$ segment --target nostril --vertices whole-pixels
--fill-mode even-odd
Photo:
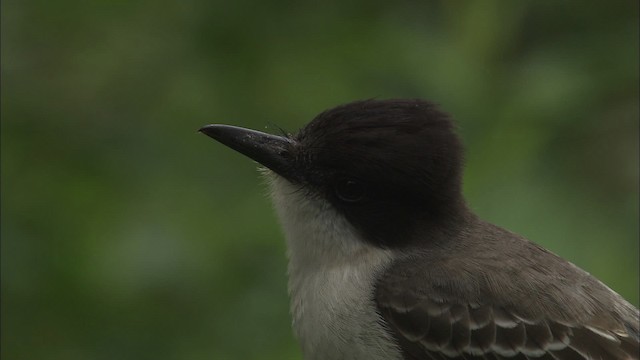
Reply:
[[[281,155],[279,156],[285,157],[289,156],[289,152],[290,153],[287,149],[282,149],[278,151],[278,155]]]

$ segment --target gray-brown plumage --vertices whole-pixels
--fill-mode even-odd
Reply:
[[[470,216],[456,234],[447,234],[456,241],[436,241],[443,245],[425,250],[406,251],[404,259],[397,262],[383,275],[376,287],[376,303],[388,327],[400,342],[406,359],[554,359],[562,360],[593,359],[639,359],[639,311],[595,278],[572,264],[519,236]]]

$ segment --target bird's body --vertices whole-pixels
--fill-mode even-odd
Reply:
[[[376,287],[376,299],[379,311],[397,335],[407,359],[449,358],[458,359],[638,359],[638,311],[616,293],[584,271],[524,238],[478,219],[474,219],[464,227],[456,245],[451,248],[444,247],[433,251],[419,251],[397,260],[379,280]]]
[[[294,329],[306,360],[339,360],[515,359],[568,360],[591,359],[638,359],[639,311],[606,286],[581,269],[524,238],[480,219],[467,208],[461,193],[462,150],[448,116],[429,103],[418,100],[357,101],[322,113],[295,136],[278,137],[233,127],[213,125],[203,128],[205,133],[267,166],[273,200],[286,236],[289,261],[289,286]]]

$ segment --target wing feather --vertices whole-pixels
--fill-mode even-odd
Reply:
[[[409,251],[381,274],[375,290],[375,300],[380,314],[394,335],[406,359],[416,360],[435,359],[479,360],[484,359],[588,360],[593,359],[620,360],[639,360],[640,312],[608,287],[581,269],[541,247],[517,235],[491,224],[475,220],[459,234],[447,234],[447,241],[429,240],[439,243],[425,251]]]
[[[605,359],[626,360],[638,359],[638,342],[632,343],[625,338],[602,329],[595,330],[590,327],[578,324],[567,325],[548,319],[541,319],[533,323],[524,320],[500,307],[483,306],[483,310],[459,303],[435,307],[431,300],[427,300],[425,306],[419,303],[415,308],[405,309],[381,305],[381,313],[397,336],[402,338],[401,344],[411,347],[414,355],[408,359],[546,359],[569,360]],[[472,314],[481,314],[472,321]],[[427,311],[437,308],[439,311]]]

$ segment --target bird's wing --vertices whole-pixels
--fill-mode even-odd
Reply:
[[[638,359],[638,342],[631,334],[545,319],[530,320],[520,317],[517,313],[498,306],[451,303],[444,303],[431,299],[425,298],[409,308],[399,304],[387,303],[380,305],[380,310],[388,325],[394,332],[407,359],[537,359],[572,360],[595,359]]]
[[[515,302],[505,302],[488,288],[500,288],[501,278],[489,279],[486,274],[479,277],[471,272],[456,275],[446,281],[431,281],[433,274],[426,274],[428,268],[439,267],[437,263],[431,263],[419,269],[409,269],[407,264],[395,267],[382,276],[377,285],[375,297],[378,309],[388,327],[395,336],[406,359],[415,360],[450,359],[505,359],[580,360],[592,359],[631,360],[639,358],[638,310],[621,298],[615,298],[608,304],[601,305],[587,304],[584,308],[594,305],[589,312],[571,303],[574,291],[564,297],[550,290],[547,294],[537,294],[541,286],[534,284],[511,284],[507,292],[520,291],[520,300]],[[544,304],[537,300],[546,296],[561,297]],[[596,285],[609,289],[591,277]]]

